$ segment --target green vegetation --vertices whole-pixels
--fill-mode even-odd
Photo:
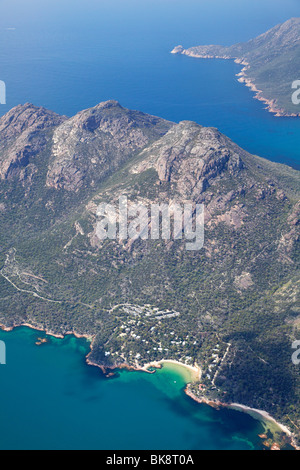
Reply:
[[[125,161],[120,160],[115,170],[102,175],[93,186],[86,183],[92,176],[86,177],[78,190],[57,189],[46,184],[53,160],[51,137],[43,151],[31,156],[27,165],[35,165],[34,175],[28,178],[16,173],[0,181],[0,323],[9,327],[27,322],[56,334],[74,331],[94,338],[91,360],[109,368],[123,364],[142,365],[154,360],[175,359],[187,364],[199,364],[203,370],[204,392],[208,397],[264,409],[297,432],[300,425],[299,404],[300,369],[291,362],[291,343],[299,337],[299,172],[248,154],[217,131],[186,122],[173,127],[163,136],[152,137],[141,151],[134,150]],[[205,244],[201,251],[185,251],[185,241],[139,240],[132,243],[111,240],[101,241],[95,236],[96,208],[100,201],[115,203],[121,194],[126,194],[130,201],[154,202],[181,201],[202,202],[206,207]],[[86,137],[86,147],[94,136],[92,130]],[[121,131],[126,133],[127,120],[121,125]],[[194,392],[199,394],[199,384],[194,384]],[[112,141],[109,146],[118,145],[118,141]]]
[[[286,22],[275,27],[254,39],[244,43],[240,43],[229,47],[217,46],[202,46],[192,47],[186,50],[181,47],[174,49],[174,53],[181,53],[195,57],[205,58],[210,57],[230,59],[236,59],[241,63],[248,64],[243,74],[246,79],[256,86],[256,88],[262,92],[259,96],[268,102],[269,108],[281,115],[300,115],[299,105],[292,103],[292,83],[299,79],[300,57],[300,18],[292,18]]]

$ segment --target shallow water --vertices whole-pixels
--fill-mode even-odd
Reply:
[[[262,424],[244,413],[226,410],[217,411],[207,406],[198,404],[184,394],[185,378],[177,367],[168,364],[153,374],[123,371],[110,379],[105,378],[98,368],[86,365],[85,356],[89,349],[88,342],[69,336],[64,339],[48,338],[49,343],[38,346],[34,343],[45,334],[21,326],[10,333],[0,331],[0,340],[5,341],[7,353],[7,365],[0,366],[1,399],[0,406],[0,449],[139,449],[254,449],[262,447],[258,434],[264,430]]]

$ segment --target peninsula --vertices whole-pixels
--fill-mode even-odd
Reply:
[[[210,45],[197,46],[186,49],[182,46],[176,46],[171,53],[176,54],[183,54],[190,57],[202,59],[232,59],[244,67],[238,75],[238,80],[255,92],[255,97],[266,104],[268,110],[278,116],[287,116],[300,117],[300,104],[293,102],[292,98],[294,91],[293,84],[299,80],[300,62],[300,18],[293,18],[276,26],[260,36],[245,43],[239,43],[232,46]]]

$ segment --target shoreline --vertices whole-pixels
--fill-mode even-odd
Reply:
[[[3,331],[8,332],[12,332],[14,329],[22,327],[26,327],[37,331],[44,332],[46,335],[54,337],[58,339],[64,339],[65,336],[64,335],[56,334],[42,327],[35,326],[31,324],[27,323],[23,323],[14,325],[15,326],[8,327],[3,324],[0,323],[0,329]]]
[[[149,368],[161,369],[164,363],[168,363],[176,365],[189,370],[189,372],[194,374],[194,380],[186,384],[184,391],[186,395],[198,403],[207,405],[217,409],[222,408],[226,408],[231,409],[249,414],[264,423],[270,422],[274,424],[291,439],[291,444],[296,450],[300,450],[294,439],[294,435],[287,426],[284,425],[275,420],[267,411],[259,410],[240,404],[233,403],[229,404],[214,400],[210,400],[203,396],[201,398],[194,395],[189,386],[191,382],[196,382],[201,379],[202,371],[200,367],[196,364],[193,366],[182,363],[176,360],[164,359],[157,361],[153,361],[142,366],[137,363],[133,366],[126,363],[113,366],[105,366],[92,361],[89,358],[93,350],[94,337],[90,335],[79,334],[75,332],[67,332],[65,335],[61,334],[57,334],[41,327],[34,326],[29,323],[24,323],[8,327],[1,323],[0,324],[0,330],[7,332],[11,332],[16,328],[24,327],[43,332],[47,335],[59,339],[63,339],[70,334],[79,339],[86,339],[90,344],[90,352],[85,356],[87,366],[98,367],[107,378],[114,376],[114,371],[123,369],[134,372],[144,372],[150,374],[156,373],[156,370],[150,371]]]
[[[182,363],[176,360],[168,359],[164,359],[157,361],[153,361],[144,365],[141,370],[145,371],[146,372],[152,372],[147,369],[152,368],[160,369],[162,368],[164,364],[172,364],[179,367],[180,368],[187,369],[190,374],[191,374],[191,378],[193,382],[196,382],[201,379],[202,373],[202,371],[200,367],[196,364],[193,366]]]
[[[216,409],[225,408],[245,413],[251,416],[255,419],[261,422],[267,426],[271,423],[274,427],[274,424],[279,431],[287,435],[290,439],[290,445],[296,450],[300,450],[300,448],[295,441],[295,435],[291,432],[289,428],[278,421],[274,418],[267,412],[263,410],[259,410],[248,406],[236,403],[224,403],[218,400],[211,400],[203,396],[198,398],[190,389],[188,384],[185,389],[185,394],[195,401],[200,404],[204,404]]]
[[[185,369],[190,373],[191,379],[188,383],[194,382],[200,380],[202,373],[201,368],[197,365],[193,366],[185,364],[175,360],[168,359],[164,359],[157,361],[153,361],[146,364],[142,366],[137,361],[135,365],[131,365],[127,363],[123,363],[118,365],[107,366],[99,364],[91,360],[89,357],[92,352],[92,346],[91,351],[86,357],[86,363],[91,366],[98,367],[102,371],[105,376],[110,377],[115,373],[112,371],[122,370],[126,370],[134,372],[142,372],[150,374],[154,374],[158,370],[162,369],[165,364],[172,364],[180,368]],[[151,368],[156,369],[156,370],[148,370]]]
[[[263,91],[258,89],[254,82],[247,76],[247,72],[250,68],[250,64],[243,59],[237,57],[233,57],[224,55],[219,56],[217,55],[204,55],[198,54],[191,52],[187,49],[180,49],[180,46],[176,46],[171,52],[171,54],[179,54],[184,55],[188,57],[199,59],[212,59],[233,60],[237,64],[244,66],[240,73],[236,74],[240,83],[244,83],[246,87],[250,88],[251,91],[255,93],[253,98],[266,104],[265,109],[269,112],[275,115],[275,117],[300,117],[300,113],[290,113],[280,108],[276,108],[276,99],[268,99],[263,96]]]
[[[44,328],[40,326],[35,326],[29,323],[23,323],[19,324],[9,327],[5,326],[4,324],[0,323],[0,329],[3,331],[8,332],[12,332],[14,329],[22,327],[30,328],[30,329],[42,332],[49,336],[51,336],[58,339],[63,339],[67,336],[72,335],[79,339],[85,339],[89,342],[92,342],[94,336],[90,335],[86,335],[77,333],[73,331],[69,331],[64,334],[58,334]]]

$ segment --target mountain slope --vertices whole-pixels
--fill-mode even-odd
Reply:
[[[261,100],[267,103],[269,110],[279,115],[300,115],[299,105],[293,104],[292,99],[292,83],[299,79],[300,59],[300,18],[292,18],[284,23],[276,26],[260,36],[245,43],[241,43],[228,47],[214,45],[193,47],[185,50],[182,46],[178,46],[171,52],[180,53],[191,57],[204,58],[211,58],[234,59],[245,66],[240,74],[239,80],[249,86],[257,93],[256,97]]]
[[[82,185],[87,177],[86,184],[94,184],[110,171],[116,168],[138,149],[142,148],[152,140],[164,134],[169,128],[171,124],[158,118],[146,115],[136,111],[127,111],[114,101],[110,101],[101,104],[90,110],[82,111],[56,128],[53,135],[52,160],[47,177],[47,186],[76,190]]]
[[[33,172],[36,166],[31,165],[30,158],[43,149],[47,142],[47,131],[63,122],[65,118],[43,108],[38,108],[28,103],[23,106],[18,106],[10,111],[0,119],[0,176],[1,180],[18,176],[24,176],[25,167],[30,168]]]
[[[25,128],[8,116],[1,119],[8,124],[0,142],[3,149],[1,160],[4,167],[14,151],[13,141],[27,142],[30,131],[36,137],[42,134],[40,150],[36,144],[28,160],[19,163],[26,176],[9,171],[0,182],[0,233],[1,239],[0,322],[7,327],[27,323],[63,335],[71,331],[93,337],[93,347],[89,360],[106,368],[127,364],[133,367],[162,359],[175,359],[188,364],[199,363],[203,369],[203,392],[209,398],[240,403],[265,410],[286,423],[299,423],[299,369],[291,361],[291,344],[299,335],[299,209],[300,180],[298,171],[249,154],[216,129],[203,127],[188,121],[176,124],[122,108],[116,102],[108,102],[69,118],[50,117],[36,130],[35,120]],[[101,202],[117,205],[120,196],[126,196],[130,202],[148,206],[153,203],[203,203],[205,210],[205,241],[202,250],[186,251],[186,240],[99,240],[97,233],[97,208]],[[26,173],[28,165],[36,165],[29,178]],[[195,385],[194,394],[199,395],[199,387]]]

